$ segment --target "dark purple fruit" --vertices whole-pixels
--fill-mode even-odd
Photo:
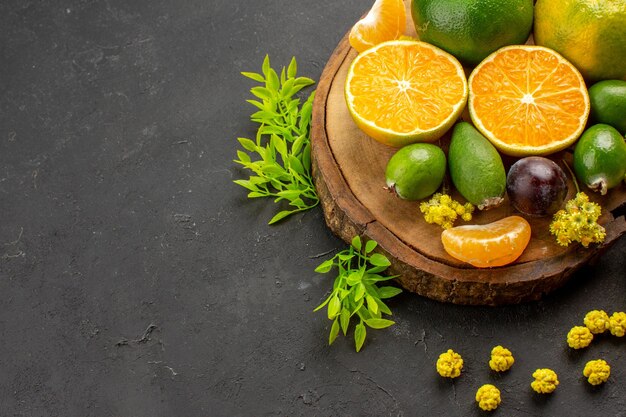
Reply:
[[[533,216],[543,216],[553,214],[560,209],[566,197],[568,191],[565,173],[556,163],[549,159],[535,156],[531,156],[519,160],[511,166],[507,175],[507,193],[512,206],[522,213]]]

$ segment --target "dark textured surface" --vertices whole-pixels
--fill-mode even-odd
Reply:
[[[369,332],[363,352],[355,354],[351,338],[339,338],[331,348],[326,345],[329,323],[323,313],[311,313],[330,288],[332,278],[314,273],[313,268],[331,253],[345,246],[326,229],[319,207],[273,227],[265,225],[276,209],[269,201],[245,199],[245,191],[231,182],[245,175],[233,163],[238,136],[252,136],[254,127],[247,119],[253,108],[245,103],[251,83],[237,73],[258,70],[266,52],[276,67],[297,56],[301,74],[317,79],[334,47],[371,2],[202,1],[2,1],[0,14],[0,416],[456,416],[481,415],[472,397],[482,383],[494,383],[502,390],[503,403],[494,416],[626,416],[624,339],[601,337],[583,352],[571,351],[565,344],[565,334],[589,309],[626,310],[625,239],[620,241],[596,263],[578,272],[567,286],[538,303],[498,308],[472,308],[439,303],[406,293],[390,301],[397,325],[387,330]],[[464,355],[466,365],[464,375],[453,383],[437,377],[433,366],[438,355],[450,347]],[[562,383],[552,396],[536,396],[529,389],[532,372],[540,366],[556,369]],[[613,367],[609,384],[593,389],[581,377],[586,360],[604,357]],[[508,374],[494,376],[487,368],[489,352],[498,343],[513,350],[517,362]]]

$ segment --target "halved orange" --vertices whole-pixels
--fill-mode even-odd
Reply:
[[[349,38],[350,45],[359,52],[361,52],[375,45],[385,41],[397,39],[404,34],[406,27],[406,9],[403,0],[376,0],[374,4],[366,16],[357,22],[350,31]]]
[[[531,233],[531,226],[525,219],[519,216],[510,216],[484,225],[466,225],[454,227],[443,231],[441,237],[444,248],[448,254],[457,259],[480,268],[503,266],[516,260],[522,253],[530,241]]]
[[[345,95],[348,109],[358,127],[371,137],[385,144],[399,148],[410,143],[437,140],[453,125],[465,106],[468,93],[467,82],[461,64],[450,54],[428,43],[411,40],[395,40],[381,43],[358,55],[350,66],[345,85]]]
[[[559,151],[574,143],[583,132],[590,110],[588,93],[583,79],[579,72],[570,62],[554,51],[544,47],[532,45],[515,45],[502,48],[490,55],[473,70],[469,78],[469,112],[474,125],[503,153],[514,156],[545,155]]]

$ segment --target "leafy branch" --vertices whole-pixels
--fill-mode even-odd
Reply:
[[[381,254],[372,252],[377,246],[377,242],[370,240],[366,242],[364,248],[360,236],[354,236],[349,248],[340,252],[320,265],[314,270],[319,273],[329,273],[333,267],[337,268],[338,274],[334,282],[333,290],[327,299],[313,311],[318,311],[327,305],[327,317],[334,322],[331,327],[329,338],[329,344],[333,343],[341,330],[345,336],[347,334],[352,317],[356,315],[359,321],[355,326],[354,335],[356,351],[360,351],[366,338],[366,326],[375,329],[381,329],[394,325],[393,321],[382,318],[382,314],[392,315],[391,311],[382,300],[394,297],[403,291],[399,288],[390,286],[378,287],[378,283],[392,279],[397,276],[384,276],[379,274],[387,269],[390,264],[388,258]]]
[[[312,79],[305,77],[297,77],[297,64],[294,56],[286,70],[284,66],[279,75],[270,65],[270,57],[266,55],[262,67],[262,74],[242,71],[242,75],[263,85],[253,87],[250,91],[258,100],[251,99],[246,101],[259,109],[250,116],[252,121],[259,124],[255,140],[244,138],[237,138],[244,150],[238,150],[235,162],[254,173],[247,179],[234,180],[235,183],[249,190],[248,198],[268,197],[274,198],[274,202],[287,201],[291,209],[280,211],[270,220],[269,224],[275,223],[294,213],[300,212],[316,206],[319,202],[311,174],[311,163],[310,126],[315,90],[311,93],[306,101],[300,106],[300,99],[293,96],[303,89],[315,83]]]

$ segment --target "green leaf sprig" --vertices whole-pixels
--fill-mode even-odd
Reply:
[[[266,55],[262,67],[262,74],[251,72],[241,72],[244,76],[263,84],[253,87],[250,91],[258,100],[251,99],[246,101],[259,109],[250,116],[252,121],[259,124],[255,141],[247,138],[237,138],[244,150],[238,150],[236,162],[254,173],[247,179],[234,180],[235,183],[249,190],[248,198],[273,197],[275,203],[286,200],[292,209],[279,211],[268,223],[272,224],[278,222],[291,214],[309,209],[319,204],[319,199],[314,187],[311,171],[310,125],[315,91],[311,93],[306,101],[300,106],[300,99],[293,96],[302,89],[315,83],[311,78],[296,76],[297,66],[295,56],[286,70],[284,66],[279,75],[270,65],[270,57]]]
[[[384,276],[379,274],[387,269],[390,263],[387,257],[379,253],[372,253],[378,244],[373,240],[368,240],[363,247],[360,236],[354,236],[349,248],[340,252],[320,265],[314,270],[319,273],[329,273],[333,267],[337,268],[338,274],[334,282],[333,289],[328,298],[313,311],[318,311],[327,305],[327,317],[334,322],[331,327],[329,338],[329,344],[333,344],[341,329],[345,337],[347,334],[352,317],[356,315],[359,321],[354,330],[354,335],[356,351],[360,352],[366,337],[366,326],[375,329],[381,329],[393,325],[394,321],[382,318],[382,314],[392,315],[391,311],[382,300],[394,297],[403,291],[399,288],[390,286],[379,287],[378,283],[392,279],[397,276]]]

